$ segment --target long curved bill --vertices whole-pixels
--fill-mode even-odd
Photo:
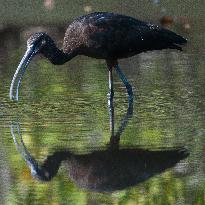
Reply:
[[[27,50],[22,59],[20,63],[17,68],[12,80],[10,87],[10,91],[9,95],[11,100],[15,100],[18,101],[18,93],[19,87],[21,83],[21,81],[26,69],[32,58],[36,52],[34,46],[29,46],[31,47],[27,47]]]

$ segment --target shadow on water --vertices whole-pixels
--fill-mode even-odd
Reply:
[[[18,123],[13,123],[11,126],[11,133],[17,149],[29,167],[33,178],[43,181],[50,181],[57,174],[62,162],[66,163],[69,174],[69,176],[79,187],[98,192],[110,192],[124,189],[128,187],[137,185],[139,183],[144,181],[157,174],[161,173],[167,169],[173,167],[181,160],[186,158],[189,154],[187,150],[183,148],[175,148],[166,150],[162,148],[154,151],[144,149],[140,149],[136,147],[119,147],[120,137],[126,127],[129,120],[132,116],[133,110],[133,104],[130,102],[126,113],[115,135],[114,132],[114,109],[110,109],[110,115],[111,133],[110,142],[105,150],[99,150],[86,154],[74,154],[68,150],[59,150],[48,156],[46,160],[40,166],[38,163],[31,155],[24,144],[20,131],[20,127]]]

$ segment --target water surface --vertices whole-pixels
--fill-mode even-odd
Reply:
[[[128,107],[126,90],[114,71],[114,79],[115,94],[114,103],[114,119],[116,139],[114,146],[110,145],[111,136],[107,98],[108,86],[108,74],[104,61],[79,56],[63,66],[54,66],[44,59],[38,57],[33,60],[24,76],[19,93],[20,101],[16,103],[9,100],[9,88],[12,77],[25,49],[25,41],[10,45],[7,43],[11,40],[5,40],[5,47],[1,50],[0,81],[0,146],[0,204],[69,204],[204,204],[204,193],[205,183],[204,179],[205,167],[204,155],[205,135],[205,71],[204,28],[193,18],[193,26],[188,32],[175,26],[171,28],[188,38],[189,42],[182,52],[172,50],[149,52],[127,59],[120,60],[120,65],[134,89],[133,115],[128,117],[124,124]],[[39,167],[49,168],[54,176],[49,177],[40,179],[32,178],[29,167],[20,154],[19,147],[27,150]],[[123,123],[123,129],[118,132]],[[57,171],[52,171],[58,166]],[[22,148],[24,143],[26,148]]]

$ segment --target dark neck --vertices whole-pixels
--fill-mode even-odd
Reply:
[[[49,181],[56,175],[58,171],[62,161],[69,160],[72,155],[69,151],[60,151],[56,152],[52,155],[48,156],[47,158],[41,166],[39,166],[35,159],[30,157],[29,160],[27,156],[26,161],[29,166],[31,170],[31,173],[33,177],[42,181]]]
[[[73,51],[67,52],[69,53],[64,53],[63,50],[58,49],[54,43],[52,42],[53,43],[49,43],[41,52],[51,63],[57,65],[61,65],[70,60],[77,55],[76,51],[75,50]]]

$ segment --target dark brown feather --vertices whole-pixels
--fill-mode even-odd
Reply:
[[[158,26],[135,19],[131,17],[126,16],[117,14],[102,12],[98,12],[87,15],[81,17],[75,20],[68,28],[65,35],[63,47],[64,52],[69,52],[74,49],[78,49],[80,54],[96,58],[108,59],[112,59],[125,58],[143,52],[151,50],[159,50],[168,48],[181,50],[181,47],[179,45],[185,44],[187,40],[171,31],[161,28]]]

